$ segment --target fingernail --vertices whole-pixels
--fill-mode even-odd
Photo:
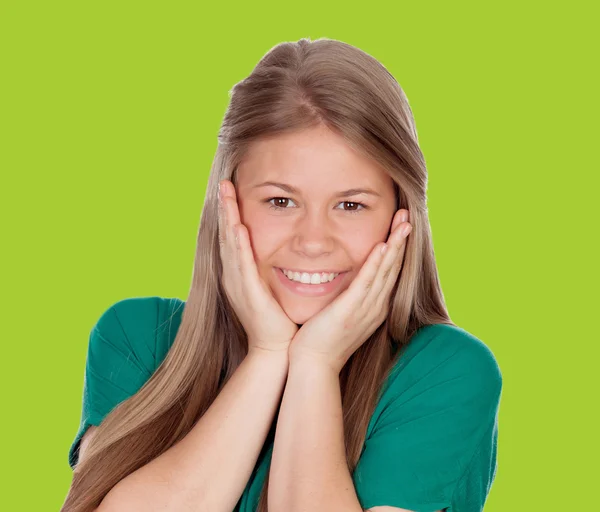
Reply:
[[[406,237],[410,232],[412,229],[412,227],[409,223],[401,228],[401,235],[402,237]]]

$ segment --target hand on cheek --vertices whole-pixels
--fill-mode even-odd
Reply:
[[[311,364],[323,364],[338,373],[352,354],[362,345],[385,320],[388,314],[390,295],[401,269],[406,245],[406,241],[412,227],[407,221],[408,211],[398,211],[392,223],[392,231],[384,244],[377,242],[365,262],[348,288],[322,310],[305,323],[296,334],[290,346],[290,360],[309,358]]]

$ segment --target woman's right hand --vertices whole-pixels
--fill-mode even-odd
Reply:
[[[235,188],[231,180],[220,180],[219,215],[219,238],[220,252],[223,269],[221,280],[229,300],[236,312],[247,334],[248,340],[248,352],[265,351],[273,353],[287,353],[291,341],[299,328],[285,313],[258,272],[254,258],[247,228],[241,223]],[[238,240],[236,244],[236,231]]]

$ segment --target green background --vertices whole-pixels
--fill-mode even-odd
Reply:
[[[498,471],[485,512],[596,509],[598,409],[597,361],[599,336],[593,332],[598,306],[598,199],[598,62],[597,17],[584,3],[508,2],[484,5],[480,2],[254,3],[228,1],[210,6],[192,2],[3,2],[0,6],[0,138],[2,245],[2,467],[1,510],[60,510],[72,478],[67,454],[80,422],[83,376],[89,331],[106,307],[125,297],[154,295],[185,298],[189,289],[199,220],[218,130],[234,84],[247,76],[261,57],[278,42],[324,37],[346,41],[380,60],[396,78],[409,98],[429,172],[429,211],[442,285],[453,321],[485,342],[497,356],[504,378],[499,424]]]

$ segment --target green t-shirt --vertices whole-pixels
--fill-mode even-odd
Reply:
[[[422,512],[446,509],[450,512],[480,512],[495,478],[497,464],[498,414],[503,377],[492,351],[477,338],[461,328],[442,324],[423,326],[413,336],[383,387],[383,392],[369,423],[362,455],[352,477],[362,509],[386,505]],[[178,298],[136,297],[119,301],[105,311],[91,330],[85,371],[81,423],[69,453],[69,463],[73,468],[77,460],[80,440],[90,425],[98,425],[114,407],[137,392],[163,361],[176,335],[185,303]],[[255,512],[260,492],[270,465],[274,436],[272,427],[253,472],[235,510],[241,512]]]

